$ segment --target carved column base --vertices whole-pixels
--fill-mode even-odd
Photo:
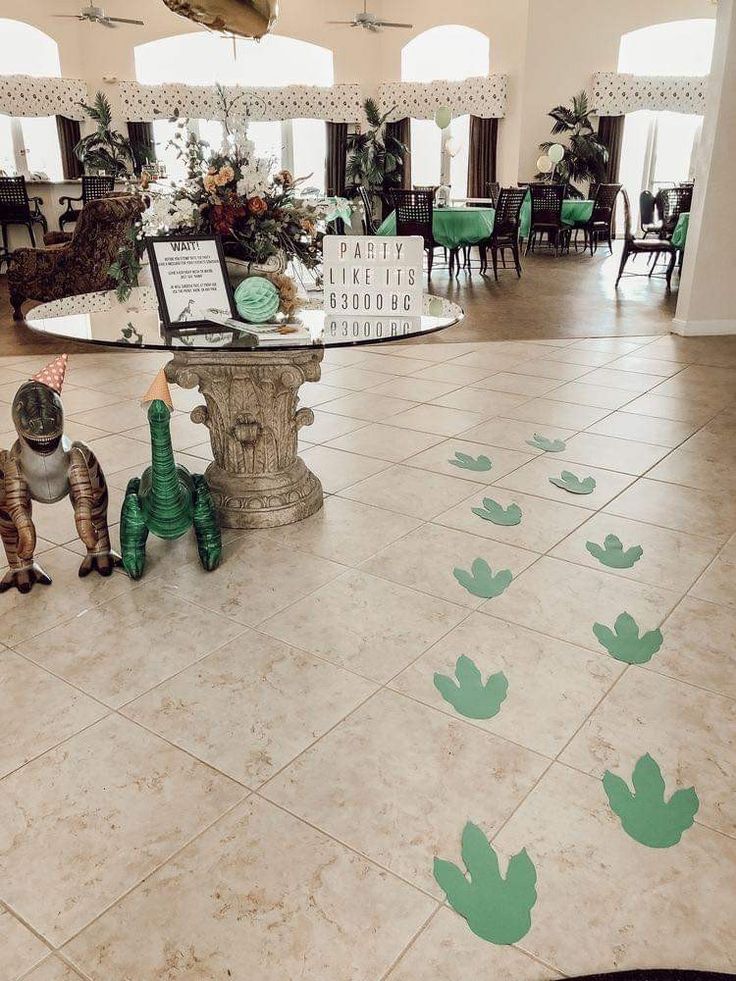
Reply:
[[[277,527],[304,519],[319,510],[323,504],[323,493],[320,481],[306,466],[299,457],[285,472],[251,476],[246,479],[226,473],[213,463],[207,468],[206,476],[223,528],[257,529]]]

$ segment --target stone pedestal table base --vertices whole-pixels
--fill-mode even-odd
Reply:
[[[307,517],[322,508],[323,494],[320,482],[297,455],[298,430],[314,421],[312,409],[298,407],[298,391],[302,383],[320,380],[323,347],[278,351],[246,351],[233,349],[177,351],[166,367],[166,375],[169,381],[185,388],[197,387],[206,402],[191,411],[191,420],[207,426],[215,461],[207,468],[206,475],[222,526],[229,528],[267,528],[289,524]]]

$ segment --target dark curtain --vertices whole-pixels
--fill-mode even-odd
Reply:
[[[326,126],[326,141],[327,145],[325,167],[325,186],[327,195],[341,196],[345,193],[348,125],[344,123],[335,123],[327,121]]]
[[[468,170],[468,185],[467,196],[471,198],[486,198],[490,196],[488,184],[496,181],[497,171],[497,152],[498,118],[483,118],[471,115],[470,120]]]
[[[133,154],[134,169],[136,174],[140,174],[142,168],[145,164],[155,162],[156,156],[153,126],[153,122],[128,122],[127,126],[129,139]]]
[[[598,136],[600,140],[607,148],[609,152],[604,183],[618,183],[625,116],[619,116],[600,116],[598,124]]]
[[[80,122],[57,114],[56,120],[62,163],[63,176],[65,180],[73,180],[82,176],[83,168],[81,163],[74,153],[74,149],[81,137]]]
[[[386,133],[398,140],[406,146],[407,150],[403,158],[403,164],[401,170],[401,180],[399,186],[405,189],[411,189],[412,185],[411,174],[411,160],[410,156],[411,138],[411,121],[409,117],[406,117],[393,122],[389,122],[386,127]]]

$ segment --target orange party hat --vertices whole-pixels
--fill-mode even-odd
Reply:
[[[164,368],[161,368],[148,389],[142,400],[143,405],[148,404],[155,400],[162,400],[173,412],[173,402],[168,383],[165,376]]]
[[[58,394],[61,394],[66,372],[68,360],[68,354],[64,353],[49,364],[36,374],[32,376],[32,380],[40,382],[50,388]]]

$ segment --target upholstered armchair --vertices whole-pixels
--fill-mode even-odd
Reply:
[[[133,194],[89,201],[83,208],[72,236],[68,242],[43,249],[20,248],[12,253],[8,274],[9,294],[15,320],[23,320],[22,303],[27,300],[48,301],[68,296],[114,288],[115,284],[108,272],[133,222],[145,207],[143,201]]]

